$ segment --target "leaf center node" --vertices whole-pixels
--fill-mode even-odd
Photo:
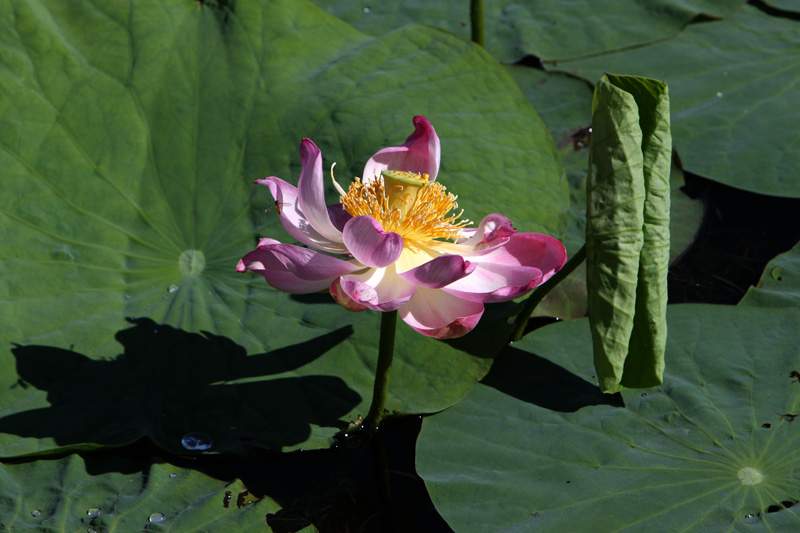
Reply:
[[[203,253],[198,250],[190,249],[182,252],[179,258],[179,269],[182,274],[196,276],[201,274],[205,267],[205,258]]]
[[[740,481],[743,485],[755,485],[761,482],[764,477],[762,473],[758,470],[754,468],[750,467],[744,467],[738,471],[737,476]]]

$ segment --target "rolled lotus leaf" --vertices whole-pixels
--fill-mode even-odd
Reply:
[[[666,84],[660,81],[634,77],[606,75],[597,85],[593,100],[593,133],[587,185],[587,220],[586,231],[588,307],[594,347],[595,365],[603,392],[615,392],[625,388],[651,387],[662,382],[666,336],[667,270],[669,259],[669,179],[671,148],[669,124],[669,103]]]

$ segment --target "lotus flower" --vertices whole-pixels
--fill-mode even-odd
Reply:
[[[402,146],[383,148],[366,163],[362,179],[355,178],[347,192],[334,181],[342,204],[326,206],[321,152],[309,138],[300,141],[302,169],[297,188],[276,176],[255,181],[268,187],[279,209],[280,220],[288,233],[307,248],[267,238],[260,239],[257,248],[238,262],[237,270],[259,272],[273,288],[295,294],[311,293],[327,289],[338,303],[352,310],[398,311],[401,318],[417,332],[440,339],[459,337],[473,330],[482,315],[485,303],[506,301],[522,296],[551,277],[567,261],[564,246],[554,238],[541,234],[516,232],[508,218],[497,213],[486,216],[475,229],[457,213],[457,198],[436,181],[440,162],[440,143],[433,127],[422,115],[414,118],[415,131]]]

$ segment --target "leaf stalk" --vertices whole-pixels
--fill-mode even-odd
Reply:
[[[537,288],[526,301],[523,309],[517,317],[514,326],[510,342],[514,342],[518,341],[523,337],[525,329],[530,318],[537,305],[546,297],[548,293],[579,266],[586,258],[586,245],[584,244],[578,252],[571,258],[567,262],[559,271],[548,280]]]
[[[367,416],[362,425],[368,436],[373,435],[377,430],[385,414],[385,405],[388,393],[388,388],[393,358],[393,351],[396,332],[397,310],[381,313],[381,324],[380,329],[379,352],[374,385],[372,402]]]

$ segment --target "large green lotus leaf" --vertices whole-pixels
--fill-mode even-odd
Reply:
[[[562,234],[565,229],[569,195],[562,165],[550,136],[511,78],[481,48],[433,27],[409,27],[372,39],[302,1],[240,2],[143,1],[131,3],[0,0],[0,188],[0,367],[0,456],[41,453],[63,446],[123,444],[147,434],[171,451],[183,451],[180,438],[188,432],[203,432],[215,442],[212,451],[242,451],[251,446],[285,450],[328,446],[333,434],[367,410],[371,396],[380,318],[375,312],[351,313],[332,303],[328,295],[290,296],[271,289],[260,276],[235,273],[236,262],[264,236],[287,240],[266,189],[250,181],[273,174],[295,183],[300,170],[299,139],[310,136],[322,148],[326,167],[336,160],[340,181],[361,173],[364,163],[378,148],[402,143],[411,132],[413,115],[427,115],[441,136],[443,160],[440,176],[473,221],[493,212],[505,212],[520,230]],[[400,325],[388,409],[403,413],[439,411],[459,400],[488,369],[490,358],[506,336],[486,324],[460,344],[437,342]],[[331,184],[327,188],[331,204],[337,201]]]
[[[685,0],[678,3],[666,0],[644,2],[633,0],[600,0],[516,2],[511,0],[486,0],[484,10],[487,49],[501,61],[515,61],[528,54],[548,59],[556,59],[589,55],[647,43],[675,35],[691,20],[701,15],[716,17],[725,16],[742,4],[744,0]],[[376,35],[394,29],[403,24],[422,23],[434,25],[456,33],[466,39],[470,38],[470,20],[469,3],[462,0],[383,2],[369,2],[349,0],[313,0],[315,4],[364,32]]]
[[[766,267],[757,285],[751,287],[740,302],[740,305],[764,307],[800,307],[800,244],[796,244],[793,249],[777,256]]]
[[[768,6],[784,11],[784,13],[773,13],[777,15],[781,15],[796,16],[797,13],[800,12],[800,7],[797,3],[792,0],[769,0],[764,3]]]
[[[586,319],[551,325],[538,330],[504,351],[484,380],[459,405],[424,421],[417,448],[417,470],[425,481],[436,508],[455,531],[539,531],[543,532],[624,531],[757,531],[784,532],[800,530],[800,453],[800,426],[791,420],[800,412],[800,386],[789,373],[800,368],[800,347],[796,334],[800,325],[800,311],[690,305],[669,307],[669,337],[664,385],[643,391],[626,390],[615,396],[601,394],[592,367],[592,344]]]
[[[506,69],[519,85],[526,97],[545,123],[559,150],[567,175],[570,188],[570,215],[565,244],[570,255],[576,253],[585,242],[586,188],[586,179],[591,132],[591,111],[593,86],[584,80],[561,73],[551,73],[525,66],[507,65]]]
[[[674,144],[687,170],[732,186],[754,192],[777,196],[800,197],[800,182],[797,178],[797,170],[800,166],[800,154],[794,144],[795,115],[788,111],[800,97],[800,34],[797,21],[789,18],[771,16],[747,4],[726,19],[690,25],[675,38],[645,46],[600,56],[559,62],[556,69],[577,73],[593,82],[605,72],[616,72],[656,78],[669,84]]]
[[[10,531],[32,531],[54,533],[69,531],[95,531],[99,533],[110,531],[190,531],[203,532],[226,531],[264,531],[265,514],[277,512],[281,507],[270,498],[255,499],[240,481],[223,482],[191,470],[182,469],[166,464],[152,464],[143,472],[127,473],[123,462],[106,458],[92,458],[85,460],[76,454],[62,459],[0,466],[0,529]]]

